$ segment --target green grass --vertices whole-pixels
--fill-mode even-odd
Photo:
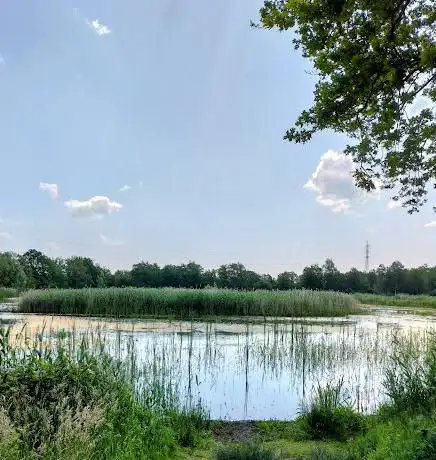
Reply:
[[[45,339],[43,331],[33,341],[27,337],[11,337],[10,329],[0,329],[0,459],[5,460],[77,460],[81,459],[110,460],[128,460],[139,459],[162,460],[180,457],[186,447],[193,448],[199,445],[207,427],[208,420],[202,410],[187,411],[178,406],[168,390],[151,381],[135,365],[135,356],[132,350],[125,361],[113,359],[105,350],[104,339],[90,335],[81,338],[69,336],[55,341]]]
[[[0,287],[0,301],[3,300],[10,298],[16,297],[18,296],[18,292],[16,289],[12,288],[10,288]]]
[[[188,318],[208,316],[265,316],[280,317],[291,316],[295,317],[310,316],[343,316],[360,311],[356,301],[349,295],[340,293],[299,290],[285,292],[277,291],[262,291],[248,292],[225,290],[209,290],[133,288],[104,288],[100,289],[62,290],[29,291],[20,298],[19,307],[22,312],[57,314],[97,315],[121,317],[162,316],[173,316],[179,318]]]
[[[436,308],[436,296],[422,295],[416,295],[398,294],[394,296],[390,296],[370,294],[353,294],[356,300],[363,304],[385,306],[408,307],[425,307]]]

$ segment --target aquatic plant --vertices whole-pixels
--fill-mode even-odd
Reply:
[[[161,288],[98,288],[94,289],[58,289],[39,291],[29,291],[20,297],[19,309],[24,312],[60,314],[97,315],[122,317],[161,316],[171,316],[179,318],[187,318],[207,316],[261,316],[284,317],[323,316],[342,316],[359,312],[358,304],[350,295],[332,292],[300,290],[288,291],[239,291],[211,289],[205,290]]]

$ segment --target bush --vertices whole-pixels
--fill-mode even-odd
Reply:
[[[278,460],[274,452],[267,450],[261,446],[256,444],[242,444],[235,446],[223,447],[218,450],[216,454],[216,460]]]
[[[337,385],[327,384],[325,388],[318,386],[313,398],[307,407],[303,407],[301,419],[303,423],[303,428],[310,439],[319,439],[332,438],[338,440],[345,440],[363,430],[363,417],[348,404],[347,400],[343,397],[342,392],[343,380],[340,380]]]

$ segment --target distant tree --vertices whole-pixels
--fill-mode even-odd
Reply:
[[[6,253],[0,253],[0,287],[4,287],[13,288],[21,290],[26,286],[27,277],[23,269],[16,256],[10,253],[4,252]]]
[[[328,258],[325,262],[322,268],[323,276],[323,289],[328,290],[337,291],[341,289],[341,275],[339,271],[336,267],[332,259]]]
[[[56,262],[41,252],[34,249],[30,249],[19,258],[19,261],[27,277],[27,287],[39,289],[55,287],[57,282],[62,278],[62,269]]]
[[[155,263],[143,262],[134,265],[131,271],[131,275],[132,281],[134,286],[141,287],[158,287],[162,286],[162,275],[160,267]]]
[[[131,276],[131,272],[128,270],[116,270],[112,277],[112,285],[116,287],[128,287],[133,285],[132,277]]]
[[[283,272],[283,273],[278,274],[276,283],[277,289],[282,290],[290,290],[295,288],[297,284],[298,279],[297,275],[293,272]]]
[[[391,294],[395,294],[399,292],[404,292],[405,283],[406,277],[405,267],[402,263],[398,261],[394,261],[386,270],[385,275],[385,288],[387,293]]]
[[[202,275],[202,287],[214,287],[216,286],[217,278],[216,270],[205,270]]]
[[[347,292],[358,293],[365,293],[369,291],[369,286],[367,274],[356,269],[357,268],[353,268],[347,272],[343,275],[344,281],[343,286],[343,290]]]
[[[323,290],[323,270],[318,264],[314,264],[304,268],[301,276],[300,277],[300,284],[302,288],[306,289],[319,290]]]
[[[93,262],[91,258],[76,256],[68,258],[65,262],[65,269],[68,285],[71,288],[76,288],[74,289],[89,287],[104,287],[104,274],[101,268]]]
[[[265,290],[271,290],[273,289],[275,284],[273,279],[271,275],[265,274],[260,276],[258,281],[254,284],[254,289]]]

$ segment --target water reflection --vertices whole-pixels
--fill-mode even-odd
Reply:
[[[53,331],[72,331],[77,334],[91,330],[100,331],[117,352],[124,354],[133,341],[137,353],[138,365],[154,378],[174,383],[186,405],[200,402],[210,410],[212,418],[225,418],[233,420],[252,419],[289,419],[296,416],[301,402],[311,391],[315,385],[342,377],[353,403],[362,411],[372,411],[383,398],[382,379],[388,360],[393,331],[418,346],[423,346],[428,332],[436,326],[435,318],[411,315],[404,311],[398,312],[381,310],[369,315],[337,319],[314,318],[274,323],[212,323],[181,321],[148,321],[110,320],[0,313],[0,325],[12,326],[12,333],[23,330],[29,337],[43,330],[46,337],[54,338]]]

